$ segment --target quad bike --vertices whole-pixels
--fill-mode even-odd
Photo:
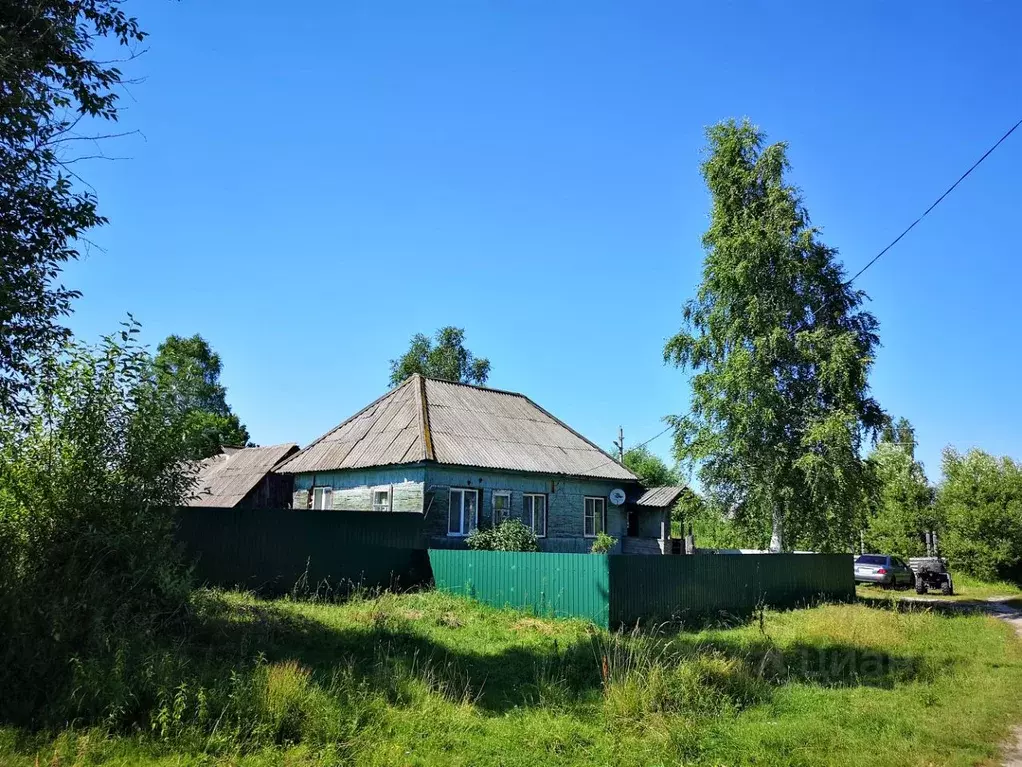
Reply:
[[[941,594],[947,596],[954,595],[952,575],[947,570],[947,560],[937,556],[909,558],[908,564],[915,577],[915,589],[917,594],[926,594],[929,589],[940,590]]]

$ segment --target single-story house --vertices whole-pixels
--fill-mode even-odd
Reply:
[[[236,507],[270,509],[288,507],[291,501],[292,487],[291,477],[274,473],[275,467],[299,451],[295,442],[265,447],[224,447],[221,453],[198,462],[196,466],[196,483],[193,491],[194,495],[185,505],[196,507]]]
[[[537,533],[543,551],[588,552],[595,537],[604,531],[618,540],[615,551],[671,552],[669,512],[682,489],[666,488],[648,492],[635,475],[611,456],[522,394],[428,378],[415,374],[284,462],[276,471],[294,476],[293,509],[346,510],[423,513],[431,547],[459,547],[476,527],[518,518]]]

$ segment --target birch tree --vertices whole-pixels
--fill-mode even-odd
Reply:
[[[664,360],[691,372],[691,407],[688,413],[672,417],[677,459],[697,466],[703,489],[742,525],[775,552],[795,547],[828,550],[847,548],[855,540],[872,478],[860,449],[886,423],[883,411],[869,393],[868,377],[879,340],[877,319],[861,307],[866,295],[848,285],[836,251],[821,242],[819,230],[812,226],[799,190],[785,178],[789,167],[785,143],[766,144],[764,134],[748,122],[725,121],[707,129],[708,151],[701,171],[712,197],[711,223],[703,238],[706,259],[696,296],[684,305],[682,330],[665,344]]]

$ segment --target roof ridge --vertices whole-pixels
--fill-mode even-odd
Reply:
[[[424,460],[435,460],[435,452],[433,447],[429,413],[429,407],[427,391],[425,382],[426,378],[420,374],[415,374],[417,378],[419,393],[417,404],[420,411],[420,437],[422,440],[423,456]]]
[[[431,381],[474,389],[478,390],[528,399],[528,397],[520,392],[467,383],[459,381],[453,381],[431,376],[426,376],[419,373],[415,373],[408,377],[418,376],[427,381]]]

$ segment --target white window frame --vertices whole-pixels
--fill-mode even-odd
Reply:
[[[596,538],[601,531],[606,533],[607,525],[607,499],[603,497],[585,496],[583,503],[583,536],[586,538]],[[602,507],[602,511],[600,512],[601,522],[600,530],[597,530],[596,522],[597,508],[598,505]],[[593,532],[587,532],[588,523],[591,519]],[[589,501],[593,501],[593,511],[590,515],[589,508]]]
[[[496,490],[492,492],[491,505],[491,517],[493,526],[496,527],[504,521],[511,518],[511,513],[512,493],[508,490]],[[502,519],[497,519],[497,512],[496,499],[500,497],[506,498],[505,515]]]
[[[332,496],[333,488],[330,486],[315,486],[311,488],[312,500],[311,508],[314,510],[333,510],[333,501]],[[324,501],[324,505],[318,507],[316,504],[317,491],[320,491],[320,496]]]
[[[529,528],[533,530],[538,538],[547,538],[548,518],[549,512],[547,499],[547,495],[542,493],[525,493],[523,496],[523,521]],[[536,530],[535,519],[535,499],[530,503],[529,499],[534,499],[541,498],[543,503],[543,529],[541,533]]]
[[[371,488],[371,494],[370,498],[372,511],[381,512],[388,512],[392,510],[393,498],[393,489],[390,484],[385,486],[379,486]],[[378,504],[376,500],[377,493],[386,493],[386,502],[383,504]]]
[[[478,488],[470,488],[450,487],[449,492],[448,523],[448,528],[447,535],[450,537],[467,537],[473,530],[478,528],[479,518],[479,508],[480,494]],[[458,516],[459,528],[463,527],[464,517],[464,511],[465,499],[468,493],[472,493],[476,495],[475,516],[475,523],[472,529],[467,530],[461,529],[454,531],[451,530],[451,509],[454,503],[454,498],[456,493],[461,494],[458,504]]]

